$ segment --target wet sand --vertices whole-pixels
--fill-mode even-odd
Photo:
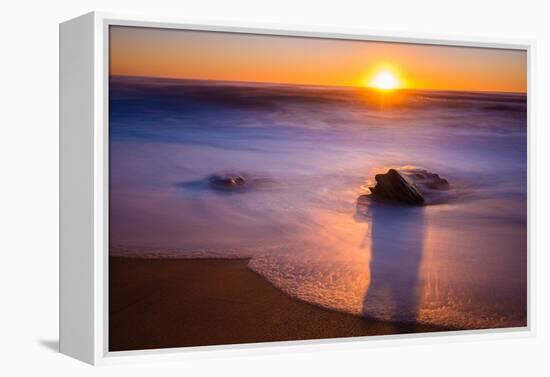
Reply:
[[[118,351],[178,347],[332,338],[438,331],[446,331],[451,329],[434,326],[415,324],[401,324],[367,319],[318,307],[292,298],[277,289],[256,273],[247,268],[248,259],[149,259],[109,257],[109,351]]]

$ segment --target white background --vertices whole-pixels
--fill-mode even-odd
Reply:
[[[549,302],[548,285],[550,272],[548,258],[549,169],[550,47],[549,10],[543,1],[441,1],[339,0],[329,1],[267,0],[186,1],[182,0],[129,0],[33,1],[2,2],[1,22],[0,94],[1,98],[0,145],[1,178],[0,187],[1,254],[0,271],[0,374],[5,376],[50,374],[82,376],[91,375],[204,375],[276,376],[293,375],[426,375],[467,376],[550,375]],[[112,11],[132,14],[184,18],[206,23],[229,21],[263,23],[298,26],[303,25],[363,29],[367,32],[414,32],[456,37],[513,38],[537,40],[533,86],[535,171],[532,190],[534,197],[533,250],[536,255],[536,337],[522,339],[441,342],[431,341],[416,345],[398,345],[364,349],[305,352],[294,350],[290,353],[259,356],[231,357],[203,360],[94,368],[56,353],[58,323],[58,23],[92,10]]]

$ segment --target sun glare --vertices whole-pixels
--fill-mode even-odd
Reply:
[[[381,90],[392,90],[398,88],[400,85],[399,81],[393,73],[389,71],[381,71],[374,75],[370,82],[368,86]]]

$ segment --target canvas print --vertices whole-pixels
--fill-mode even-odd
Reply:
[[[109,27],[109,351],[116,351],[403,334],[526,327],[527,318],[527,55],[525,50],[486,48],[120,26]]]

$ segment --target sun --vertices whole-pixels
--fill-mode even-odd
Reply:
[[[367,86],[381,90],[392,90],[401,86],[399,80],[393,72],[387,70],[383,70],[376,73],[369,82]]]

